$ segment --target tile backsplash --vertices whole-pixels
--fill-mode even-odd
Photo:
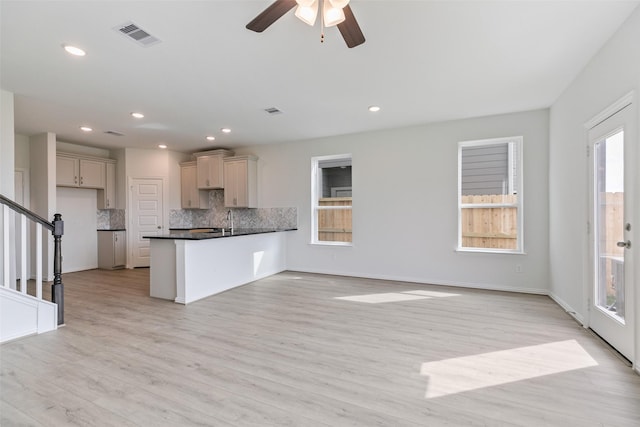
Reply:
[[[209,209],[171,210],[169,220],[170,228],[224,227],[228,227],[227,214],[229,208],[224,207],[224,195],[223,190],[210,190],[209,195]],[[233,208],[234,224],[235,228],[297,228],[297,208],[293,207],[285,208],[258,208],[254,209],[242,208]]]
[[[126,222],[125,219],[126,218],[124,209],[111,209],[107,210],[97,210],[97,230],[104,230],[125,229]]]

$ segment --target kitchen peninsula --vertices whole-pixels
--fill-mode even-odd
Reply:
[[[211,232],[186,232],[145,237],[151,240],[150,283],[150,296],[172,300],[177,303],[186,304],[265,277],[284,271],[286,267],[286,231],[292,231],[296,229],[238,229],[232,230],[216,229]]]

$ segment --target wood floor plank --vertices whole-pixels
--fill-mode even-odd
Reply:
[[[501,426],[636,426],[640,416],[640,379],[599,340],[581,327],[546,296],[290,272],[285,272],[185,306],[149,297],[148,269],[107,271],[94,270],[64,275],[67,325],[57,331],[0,345],[3,425],[65,425],[71,423],[91,425],[375,426],[465,426],[472,425]],[[427,399],[428,377],[421,375],[421,364],[551,343],[574,339],[598,364],[594,366]],[[375,305],[335,298],[355,295],[388,294],[417,291],[456,294]]]

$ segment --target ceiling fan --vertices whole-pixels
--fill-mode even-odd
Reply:
[[[297,6],[295,16],[312,27],[315,23],[320,8],[321,30],[325,27],[337,26],[348,47],[352,48],[364,43],[365,38],[349,5],[349,0],[276,0],[253,20],[246,25],[247,29],[257,32],[262,32],[290,10]],[[321,43],[324,39],[323,31],[321,34]]]

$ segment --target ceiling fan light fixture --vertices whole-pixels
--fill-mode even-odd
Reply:
[[[296,0],[296,3],[300,6],[307,7],[311,7],[315,0]]]
[[[331,1],[324,1],[323,6],[323,11],[324,27],[331,27],[339,24],[345,21],[345,15],[342,9],[333,6]]]
[[[315,23],[317,16],[318,9],[317,4],[317,0],[313,0],[310,6],[298,5],[295,12],[295,16],[308,25],[313,26]]]

